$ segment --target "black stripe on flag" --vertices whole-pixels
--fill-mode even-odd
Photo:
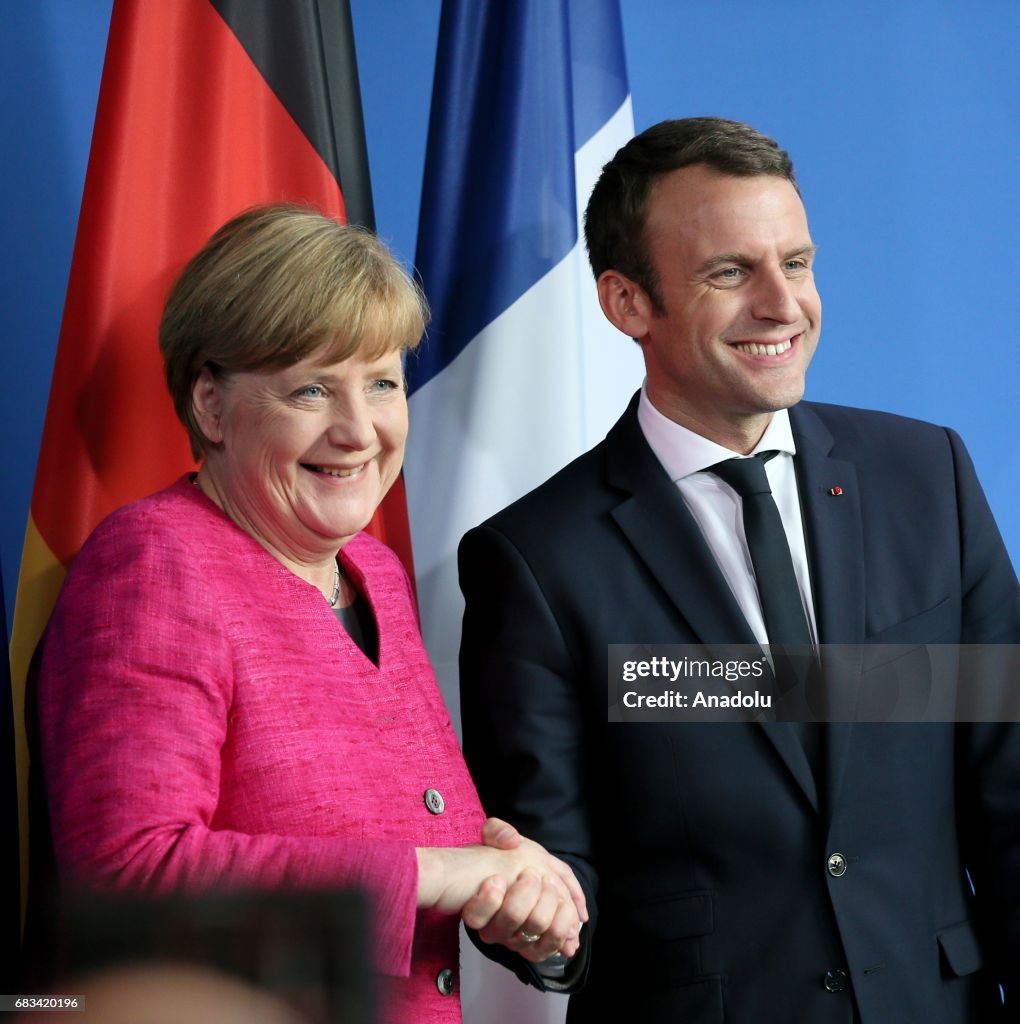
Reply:
[[[334,175],[343,196],[349,222],[374,230],[375,224],[351,15],[347,0],[210,0],[255,64],[272,91],[278,97]]]

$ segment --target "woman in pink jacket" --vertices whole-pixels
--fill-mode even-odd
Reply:
[[[169,388],[201,468],[160,492],[117,511],[99,526],[74,562],[47,633],[38,683],[42,760],[58,868],[72,882],[159,892],[217,886],[324,888],[359,885],[374,897],[384,1020],[405,1022],[459,1021],[458,916],[533,961],[576,950],[584,902],[570,869],[498,821],[483,825],[483,814],[420,638],[414,596],[401,564],[387,547],[362,532],[400,471],[408,423],[401,359],[422,335],[428,311],[419,290],[375,237],[300,208],[274,205],[249,211],[225,225],[189,263],[169,296],[159,333]]]

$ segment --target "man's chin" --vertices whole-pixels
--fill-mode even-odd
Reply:
[[[767,393],[758,395],[760,400],[759,411],[771,413],[790,408],[802,400],[805,392],[805,381],[802,375],[799,380],[791,382],[784,387],[770,389]]]

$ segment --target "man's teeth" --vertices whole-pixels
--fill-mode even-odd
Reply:
[[[311,467],[317,472],[334,477],[349,477],[359,474],[364,468],[364,464],[350,469],[342,469],[323,466],[315,466]]]
[[[788,339],[776,344],[770,344],[764,345],[756,343],[742,343],[735,345],[738,350],[747,354],[761,356],[773,356],[782,354],[789,350],[792,346],[792,341]]]

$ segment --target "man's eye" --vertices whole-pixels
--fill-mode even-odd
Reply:
[[[732,281],[739,280],[743,276],[743,271],[738,267],[727,267],[719,270],[716,274],[716,278],[726,281]]]
[[[797,272],[807,269],[807,262],[801,259],[792,259],[785,262],[785,269],[789,272]]]

